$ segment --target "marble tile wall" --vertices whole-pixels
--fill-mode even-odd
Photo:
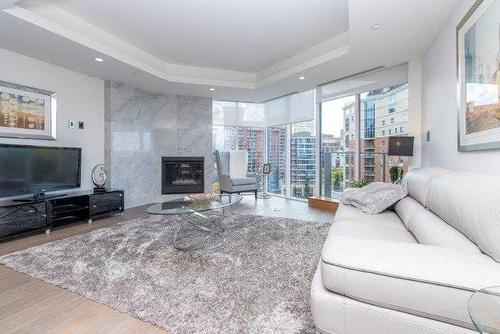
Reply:
[[[163,199],[178,195],[161,195],[161,156],[203,156],[205,160],[205,191],[208,191],[213,179],[212,136],[212,98],[154,94],[113,81],[107,81],[105,85],[105,162],[110,174],[112,188],[125,190],[125,204],[126,208],[157,202]]]

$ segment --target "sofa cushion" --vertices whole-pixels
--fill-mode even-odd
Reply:
[[[255,184],[256,182],[256,178],[252,177],[237,177],[235,178],[231,178],[231,181],[234,186],[243,185]]]
[[[420,208],[425,209],[422,205],[412,198],[410,197],[405,197],[396,203],[394,207],[394,210],[402,221],[405,226],[407,227],[410,220],[414,213]]]
[[[321,265],[322,284],[328,290],[367,303],[469,328],[473,328],[467,312],[467,301],[474,291],[486,286],[496,285],[500,276],[500,265],[484,254],[477,255],[467,254],[446,248],[409,243],[341,237],[327,238],[322,254]]]
[[[442,219],[465,235],[471,240],[484,252],[500,262],[500,198],[499,194],[500,186],[500,177],[461,172],[452,172],[440,175],[433,180],[428,192],[427,203],[430,210]]]
[[[408,229],[414,236],[420,244],[445,247],[459,251],[475,254],[482,254],[479,248],[463,234],[431,212],[420,206],[414,213],[410,220],[409,219]]]
[[[407,187],[409,196],[411,197],[424,206],[427,206],[427,193],[430,185],[434,177],[451,171],[442,168],[432,167],[424,167],[410,170],[403,178],[403,184]]]
[[[375,215],[370,215],[365,213],[359,209],[352,206],[347,205],[340,203],[335,214],[335,220],[334,224],[338,222],[346,220],[358,225],[360,224],[369,225],[374,225],[400,230],[406,230],[405,226],[403,225],[401,220],[395,212],[391,210],[386,210],[379,214]]]

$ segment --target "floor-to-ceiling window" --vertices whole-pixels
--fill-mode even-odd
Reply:
[[[368,181],[391,182],[391,178],[397,173],[396,165],[399,157],[387,156],[389,136],[404,136],[408,134],[408,68],[407,63],[385,69],[375,69],[367,71],[324,84],[318,88],[317,98],[321,105],[321,149],[320,190],[322,195],[335,197],[339,195],[350,181]],[[408,169],[408,159],[403,158],[404,162],[403,171]],[[337,156],[344,156],[343,160]],[[330,154],[336,152],[343,151],[336,154]]]
[[[213,150],[225,151],[230,150],[246,150],[248,153],[248,173],[257,177],[259,191],[263,190],[263,186],[262,170],[265,159],[265,146],[264,109],[263,104],[229,102],[227,101],[213,101]]]
[[[405,78],[407,69],[404,65],[386,72],[377,72],[369,78],[357,78],[331,83],[314,90],[294,94],[272,100],[262,104],[218,101],[214,101],[214,150],[244,149],[249,152],[249,173],[257,175],[259,182],[259,190],[264,190],[264,179],[262,175],[263,163],[271,164],[271,171],[267,178],[267,191],[272,194],[295,198],[304,199],[317,193],[325,196],[338,197],[352,181],[359,180],[391,182],[391,169],[397,162],[397,157],[387,157],[388,137],[406,135],[408,130],[408,84],[395,78]],[[316,109],[316,101],[320,102],[320,113]],[[409,163],[405,159],[404,171]],[[403,82],[399,84],[391,84],[395,82]]]
[[[406,135],[408,126],[408,83],[404,83],[373,90],[360,94],[361,124],[360,179],[365,179],[370,181],[387,182],[391,182],[390,169],[392,166],[396,165],[398,157],[391,157],[386,155],[387,149],[388,137]],[[407,171],[407,164],[408,160],[404,158],[404,165],[403,169]]]
[[[356,122],[357,122],[355,107],[356,100],[355,96],[348,96],[321,103],[321,135],[320,133],[321,142],[320,165],[321,163],[320,176],[321,184],[320,191],[323,196],[332,197],[338,197],[354,176],[355,150]]]

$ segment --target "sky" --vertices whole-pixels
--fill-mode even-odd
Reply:
[[[337,137],[340,137],[340,133],[343,128],[343,107],[350,102],[353,102],[354,97],[349,97],[333,100],[322,103],[322,123],[322,134],[331,134]]]

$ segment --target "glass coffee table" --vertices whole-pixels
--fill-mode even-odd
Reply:
[[[235,204],[241,201],[243,196],[235,194],[221,194],[211,199],[207,199],[198,201],[187,201],[183,198],[175,199],[153,205],[146,210],[150,214],[154,215],[173,216],[178,216],[180,220],[175,229],[173,237],[173,245],[175,249],[187,251],[204,247],[213,248],[220,246],[224,241],[224,236],[225,226],[223,222],[226,208]]]
[[[468,307],[469,315],[476,329],[479,333],[500,334],[500,286],[493,286],[484,288],[473,293],[468,302]]]

